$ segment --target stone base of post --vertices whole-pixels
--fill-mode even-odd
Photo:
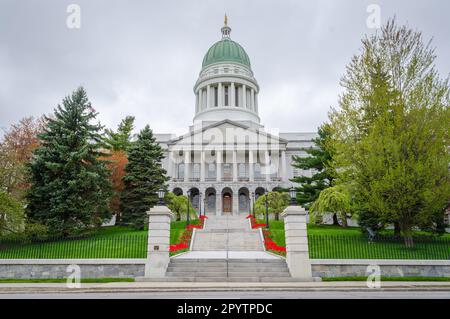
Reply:
[[[166,272],[170,259],[169,253],[170,243],[170,221],[174,218],[174,214],[165,206],[155,206],[147,212],[149,219],[147,261],[145,267],[145,278],[160,278],[165,277]]]
[[[286,249],[286,259],[288,267],[292,277],[301,279],[307,281],[313,281],[311,265],[309,257],[307,232],[306,223],[306,212],[304,208],[299,206],[288,206],[281,215],[284,220],[285,227]]]

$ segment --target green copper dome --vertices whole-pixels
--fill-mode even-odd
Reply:
[[[202,67],[203,68],[211,64],[219,62],[236,62],[245,65],[250,68],[250,60],[247,54],[243,48],[238,43],[233,41],[229,38],[226,37],[221,40],[217,42],[209,48],[203,60]]]

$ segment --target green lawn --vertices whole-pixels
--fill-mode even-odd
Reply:
[[[420,231],[415,232],[414,235],[417,238],[413,248],[406,248],[402,241],[386,240],[370,243],[359,227],[351,227],[343,228],[339,226],[329,225],[321,225],[307,224],[310,257],[316,259],[441,259],[446,260],[450,259],[450,234],[445,234],[439,237],[432,237],[430,240],[431,233]],[[279,221],[271,220],[269,223],[271,236],[274,242],[280,246],[285,246],[284,221]],[[393,235],[393,230],[386,230],[380,233],[383,235]],[[263,223],[266,221],[258,219],[257,223]]]
[[[23,244],[0,243],[0,259],[52,259],[75,258],[146,258],[147,254],[147,230],[137,231],[131,228],[122,226],[111,226],[109,227],[102,227],[84,238],[31,243]],[[171,223],[170,244],[176,244],[184,231],[186,226],[186,221],[175,221]]]

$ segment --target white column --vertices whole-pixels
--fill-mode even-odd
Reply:
[[[216,168],[217,180],[218,182],[222,181],[222,171],[221,173],[222,165],[222,151],[216,151]]]
[[[235,106],[235,85],[233,81],[231,84],[231,89],[230,87],[231,92],[229,92],[229,95],[231,98],[230,102],[231,100],[230,106]]]
[[[198,111],[202,111],[203,110],[202,101],[202,91],[200,88],[198,91]]]
[[[197,91],[196,95],[195,108],[195,113],[198,113],[199,109],[199,94]]]
[[[147,258],[145,266],[145,277],[154,278],[160,278],[165,277],[167,269],[170,259],[169,255],[170,241],[170,223],[174,216],[172,212],[165,206],[153,206],[147,214],[149,218],[148,230],[149,229],[148,235]]]
[[[222,107],[223,105],[223,88],[222,83],[219,83],[218,86],[218,107]]]
[[[235,150],[233,150],[233,181],[235,181],[235,183],[238,179],[238,174],[237,151]]]
[[[184,181],[187,182],[189,181],[190,170],[191,154],[190,150],[186,150],[188,151],[185,151],[185,158],[184,162],[185,166],[184,177]]]
[[[250,109],[253,110],[255,109],[255,92],[253,88],[251,90],[251,102]]]
[[[305,209],[299,206],[288,206],[281,215],[284,220],[285,229],[286,249],[287,254],[286,259],[287,264],[292,277],[296,278],[300,278],[306,281],[313,281],[311,263],[309,258],[308,243],[306,220],[306,213]]]
[[[204,108],[208,109],[210,107],[211,103],[211,86],[209,85],[207,86],[206,95],[206,107]]]
[[[281,178],[283,182],[287,182],[287,173],[286,169],[287,165],[286,160],[286,151],[284,150],[282,150],[281,155]]]
[[[265,167],[266,181],[269,182],[270,180],[270,160],[269,151],[267,150],[266,149],[264,153],[265,159]]]
[[[200,153],[200,181],[203,182],[205,181],[205,153],[206,152],[202,151]]]
[[[232,214],[238,214],[239,212],[239,196],[238,192],[234,192],[233,190],[232,199]]]
[[[221,189],[216,189],[216,215],[219,216],[221,215],[222,211],[222,198]]]
[[[242,106],[243,108],[247,108],[246,95],[246,85],[242,85]]]
[[[173,153],[172,151],[168,151],[168,159],[167,157],[168,162],[167,171],[167,175],[172,179],[174,177],[173,170]]]
[[[257,114],[258,112],[258,94],[255,94],[255,103],[254,110]]]
[[[254,155],[253,150],[249,150],[249,181],[252,182],[254,181]]]

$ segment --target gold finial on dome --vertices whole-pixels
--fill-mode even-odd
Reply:
[[[225,39],[223,38],[227,39],[231,37],[230,36],[231,29],[228,25],[228,18],[225,12],[224,21],[224,25],[221,29],[222,33],[222,38]]]

